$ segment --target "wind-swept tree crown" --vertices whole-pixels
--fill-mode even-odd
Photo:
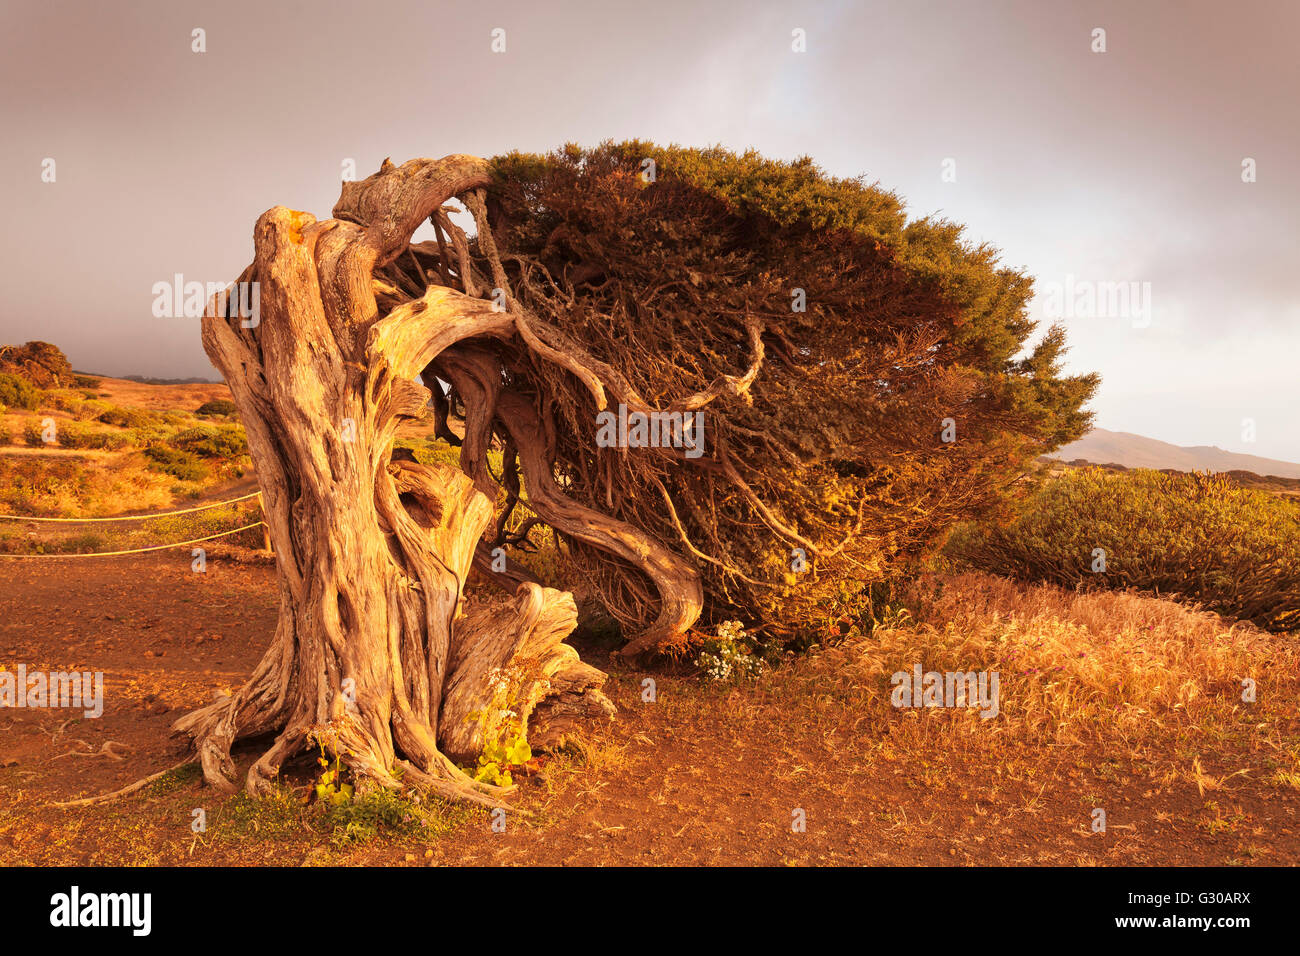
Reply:
[[[954,522],[989,511],[1028,460],[1080,435],[1089,424],[1082,406],[1097,386],[1096,376],[1062,377],[1063,332],[1053,327],[1028,354],[1030,277],[1000,265],[994,248],[963,242],[960,225],[937,219],[908,220],[899,197],[862,180],[827,177],[810,159],[776,162],[756,154],[624,142],[586,150],[571,145],[548,155],[513,153],[492,160],[484,229],[471,243],[470,258],[492,259],[514,308],[529,315],[536,348],[498,348],[506,390],[526,394],[546,419],[548,454],[568,498],[638,530],[672,550],[703,576],[709,616],[738,615],[777,631],[796,630],[830,585],[877,580],[935,545]],[[605,405],[704,414],[705,454],[693,460],[676,449],[602,448],[596,441],[595,419]],[[661,594],[628,562],[570,536],[573,553],[591,574],[612,611],[634,628],[653,618]],[[801,577],[791,570],[793,554],[805,556],[810,573]]]

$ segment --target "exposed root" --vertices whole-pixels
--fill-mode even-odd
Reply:
[[[497,798],[482,789],[482,785],[461,774],[468,783],[434,776],[423,772],[406,761],[402,761],[399,765],[404,771],[402,783],[406,785],[415,784],[414,789],[422,790],[452,802],[462,802],[490,808],[497,808],[503,805],[502,797],[510,795],[516,788],[489,788],[498,794]],[[513,808],[512,813],[527,817],[532,815],[529,811]]]
[[[126,757],[116,752],[115,748],[120,748],[128,751],[132,749],[129,746],[116,741],[105,741],[97,752],[91,745],[82,739],[73,739],[73,743],[79,744],[88,749],[68,751],[51,759],[59,759],[70,756],[93,757],[105,756],[117,761],[125,761]]]
[[[118,790],[97,796],[62,802],[55,802],[50,805],[59,808],[69,808],[104,804],[134,793],[172,772],[193,763],[192,756],[182,762],[146,777]]]

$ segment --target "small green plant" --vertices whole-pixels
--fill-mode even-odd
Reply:
[[[383,788],[375,788],[342,803],[322,804],[321,816],[315,828],[328,834],[330,842],[337,850],[378,838],[429,840],[448,828],[453,815],[440,806],[428,804],[415,795]]]
[[[353,785],[341,782],[341,772],[340,759],[336,755],[332,767],[325,753],[323,742],[321,748],[321,757],[317,760],[322,769],[321,775],[313,789],[318,800],[333,806],[339,806],[352,800],[354,792]]]
[[[524,765],[533,758],[532,750],[523,733],[517,731],[504,740],[492,741],[485,746],[478,759],[478,769],[474,776],[475,780],[501,786],[510,786],[513,782],[510,767]]]
[[[242,791],[221,806],[211,826],[211,833],[216,839],[241,843],[254,839],[266,839],[273,840],[291,838],[313,823],[299,798],[289,787],[278,784],[257,798]]]
[[[528,678],[527,674],[519,668],[503,669],[497,668],[489,676],[492,689],[492,697],[486,709],[469,714],[469,719],[479,721],[485,742],[474,772],[474,780],[500,786],[510,786],[514,783],[511,768],[525,765],[534,757],[526,738],[526,729],[519,717],[517,707],[519,689]]]
[[[110,405],[98,414],[98,420],[102,423],[124,428],[143,429],[155,428],[161,421],[161,416],[157,413],[146,409],[118,407]]]
[[[94,449],[117,450],[129,445],[129,437],[117,431],[108,431],[87,426],[79,422],[66,422],[58,430],[58,441],[61,447],[72,449]]]
[[[716,637],[706,638],[695,662],[708,682],[722,683],[757,678],[762,675],[766,667],[766,662],[760,654],[755,653],[755,644],[749,640],[742,623],[738,621],[728,621],[718,625]]]
[[[159,777],[150,787],[150,792],[156,795],[165,795],[201,783],[203,778],[201,765],[197,762],[193,762],[176,767]]]
[[[425,805],[418,794],[371,785],[356,793],[352,784],[343,782],[337,727],[331,724],[314,732],[310,737],[320,748],[318,763],[323,770],[302,803],[310,805],[304,812],[312,828],[328,836],[332,845],[339,849],[381,836],[401,838],[430,838],[445,828],[445,821],[441,820],[436,805]],[[391,768],[392,775],[400,780],[402,773],[399,768]],[[332,761],[328,758],[331,751],[336,755]]]

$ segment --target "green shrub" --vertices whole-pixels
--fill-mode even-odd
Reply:
[[[248,454],[248,446],[244,431],[238,426],[224,425],[215,427],[207,426],[200,426],[187,429],[174,435],[169,442],[175,448],[207,458],[233,459]]]
[[[437,835],[437,817],[408,796],[383,789],[377,789],[339,804],[320,804],[320,811],[322,818],[317,827],[329,834],[331,844],[338,848],[369,841],[381,836],[390,839],[429,839]]]
[[[947,554],[977,568],[1010,577],[1055,583],[1070,588],[1132,588],[1190,600],[1277,632],[1300,627],[1300,505],[1281,496],[1238,487],[1229,477],[1209,474],[1169,474],[1142,469],[1120,473],[1091,468],[1070,471],[1043,484],[1009,525],[987,529],[966,526],[952,537]]]
[[[91,553],[102,550],[106,550],[104,536],[93,532],[80,532],[55,542],[51,542],[48,546],[48,552],[44,546],[41,550],[47,553],[78,554]]]
[[[34,420],[29,422],[24,426],[23,433],[23,439],[25,444],[32,447],[41,447],[45,445],[43,438],[43,428],[40,422]]]
[[[76,374],[73,378],[73,383],[75,387],[86,389],[97,389],[101,383],[101,379],[91,376]]]
[[[217,399],[206,402],[195,411],[198,416],[233,416],[237,414],[237,407],[233,401],[226,399]]]
[[[163,414],[146,409],[110,406],[99,414],[97,420],[103,423],[132,430],[131,443],[141,447],[166,442],[172,430]]]
[[[151,468],[185,481],[201,482],[209,476],[209,469],[192,454],[160,444],[154,444],[145,448],[144,453],[151,461]]]
[[[92,428],[77,422],[65,422],[57,428],[57,439],[61,447],[73,449],[93,449],[116,450],[129,445],[129,438],[119,432]]]
[[[33,411],[38,407],[43,395],[42,391],[26,379],[16,375],[4,373],[0,375],[0,402],[7,406]]]
[[[158,413],[145,409],[108,406],[98,416],[98,421],[119,427],[138,429],[158,427],[162,422],[162,418]]]

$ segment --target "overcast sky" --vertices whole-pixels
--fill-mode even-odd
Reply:
[[[1035,316],[1064,312],[1072,344],[1070,368],[1102,372],[1098,426],[1300,462],[1300,56],[1300,4],[1289,2],[865,2],[861,3],[543,2],[77,2],[5,0],[0,8],[0,176],[5,224],[0,240],[0,343],[45,339],[64,348],[76,368],[110,374],[217,377],[200,347],[197,319],[153,317],[153,285],[180,272],[188,280],[230,282],[249,261],[255,217],[277,203],[327,217],[348,158],[364,178],[382,161],[460,152],[484,155],[635,137],[666,143],[754,148],[779,159],[808,154],[837,176],[863,174],[900,193],[914,216],[937,213],[967,224],[970,239],[990,241],[1039,280]],[[1088,283],[1121,283],[1136,296],[1087,306]],[[505,53],[492,52],[492,30],[505,29]],[[195,28],[205,30],[206,53],[192,52]],[[793,50],[795,29],[806,31],[806,53]],[[54,159],[55,182],[42,182],[45,159]],[[1244,419],[1253,419],[1256,441],[1242,440]],[[1243,183],[1243,161],[1250,158],[1257,181]]]

